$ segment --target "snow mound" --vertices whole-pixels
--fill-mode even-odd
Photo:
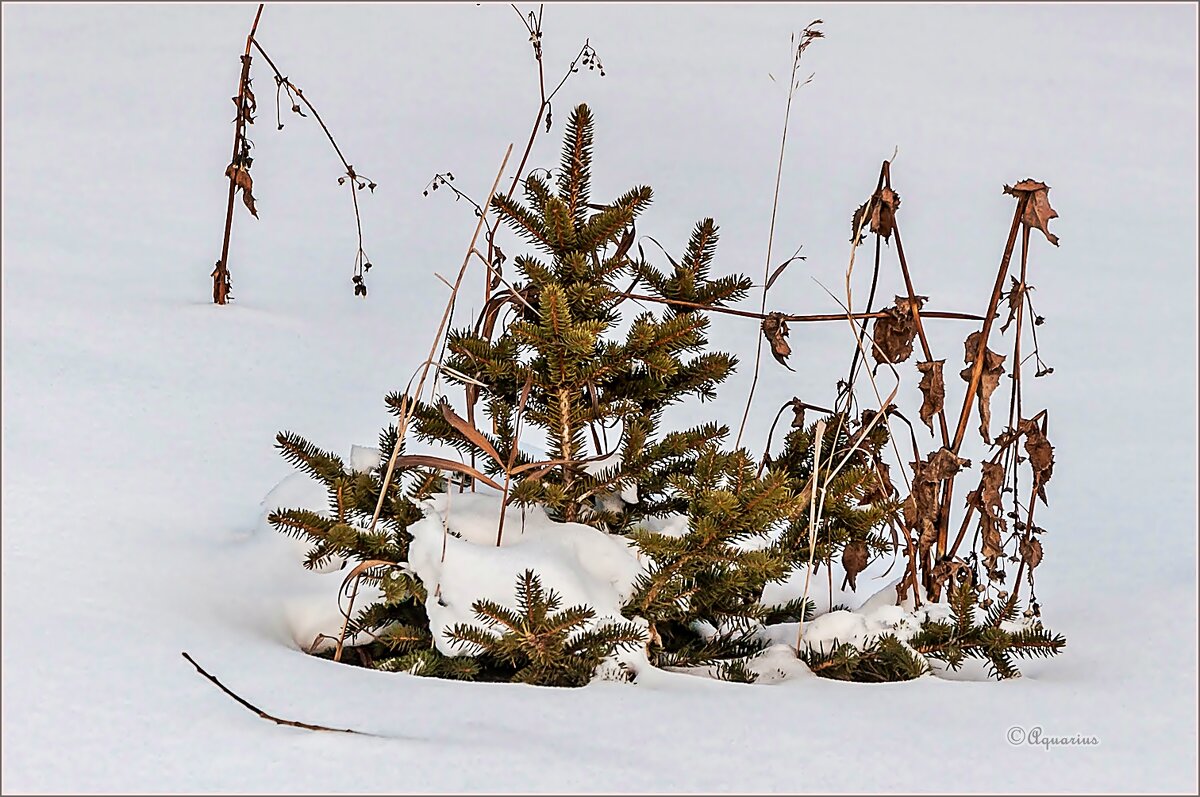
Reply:
[[[422,504],[426,517],[408,528],[413,537],[409,550],[409,565],[427,589],[426,607],[436,648],[445,655],[462,655],[469,652],[450,643],[444,632],[458,623],[478,624],[471,606],[476,600],[487,599],[509,608],[517,608],[516,581],[528,569],[539,575],[545,590],[561,594],[563,608],[579,604],[588,605],[597,613],[593,623],[626,622],[620,608],[632,595],[634,582],[644,568],[629,540],[583,524],[552,521],[541,507],[507,507],[501,536],[499,527],[501,496],[481,492],[438,494]]]

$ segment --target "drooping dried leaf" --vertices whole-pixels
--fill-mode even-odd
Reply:
[[[794,370],[787,364],[786,359],[791,353],[791,346],[787,343],[788,329],[784,314],[780,312],[772,312],[762,321],[762,333],[771,345],[772,353],[775,359],[790,370]]]
[[[870,224],[870,230],[882,236],[885,240],[889,240],[894,228],[895,213],[900,205],[900,196],[890,188],[884,187],[876,196],[872,202]]]
[[[843,548],[842,559],[842,565],[846,574],[843,587],[848,583],[852,591],[856,591],[856,578],[867,566],[869,553],[867,543],[863,540],[852,540]]]
[[[906,361],[912,354],[914,340],[917,334],[917,327],[913,314],[914,308],[919,311],[928,297],[922,296],[896,296],[894,305],[881,311],[884,314],[876,319],[873,331],[874,344],[872,353],[877,363],[887,362],[894,364]]]
[[[1020,546],[1020,554],[1030,569],[1036,568],[1042,560],[1043,556],[1043,548],[1040,540],[1032,536],[1023,540]]]
[[[952,560],[944,559],[932,568],[930,575],[933,582],[933,592],[937,594],[950,579],[963,580],[970,577],[970,569],[965,562],[957,559]]]
[[[873,198],[859,206],[854,213],[852,217],[852,225],[850,241],[852,243],[859,239],[861,231],[867,220],[867,211],[873,202]]]
[[[933,431],[932,418],[943,410],[945,398],[945,390],[943,370],[945,359],[917,363],[917,368],[923,375],[919,387],[923,395],[923,401],[920,411],[920,416],[923,422]]]
[[[503,487],[486,475],[464,463],[439,457],[428,455],[413,454],[396,457],[396,465],[403,467],[413,466],[418,467],[433,467],[438,469],[452,471],[468,475],[494,489],[503,491]]]
[[[1025,293],[1032,287],[1018,281],[1015,277],[1010,277],[1011,285],[1007,298],[1009,313],[1004,325],[1000,328],[1002,333],[1007,331],[1012,322],[1016,318],[1017,311],[1024,299]]]
[[[1003,580],[1003,574],[997,563],[1004,558],[1003,541],[1003,533],[1006,528],[1006,522],[1002,516],[994,517],[985,513],[981,515],[979,528],[982,545],[981,551],[989,576],[993,580]]]
[[[458,431],[501,466],[505,466],[505,461],[481,432],[455,412],[448,403],[443,401],[440,408],[444,418],[454,429]]]
[[[998,462],[983,462],[982,467],[982,473],[978,491],[978,502],[977,507],[980,511],[997,516],[1001,513],[1002,505],[1001,492],[1005,470],[1002,464]]]
[[[972,465],[970,461],[959,457],[946,447],[942,447],[930,457],[929,461],[922,471],[922,477],[940,482],[945,480],[956,474],[963,468],[968,468]]]
[[[247,80],[243,88],[244,96],[248,104],[248,113],[251,114],[257,111],[256,99],[251,89],[251,81]]]
[[[938,480],[931,477],[929,471],[929,463],[919,460],[909,464],[913,470],[911,492],[902,505],[902,513],[906,528],[918,534],[918,547],[922,552],[928,550],[936,541],[940,507],[937,496]]]
[[[1006,185],[1003,189],[1005,193],[1019,198],[1024,195],[1028,194],[1029,198],[1022,216],[1022,223],[1030,227],[1035,227],[1042,231],[1050,243],[1058,247],[1058,237],[1048,231],[1048,224],[1051,219],[1058,217],[1058,213],[1052,208],[1048,200],[1049,186],[1041,182],[1030,179],[1026,179],[1011,187]]]
[[[996,389],[1005,370],[1003,365],[1005,357],[985,347],[981,374],[976,396],[981,423],[980,434],[985,443],[990,445],[992,441],[990,433],[990,398]],[[963,380],[970,383],[974,368],[975,359],[978,354],[982,332],[977,331],[970,334],[965,342],[965,360],[969,365],[959,374]]]
[[[1033,420],[1022,420],[1019,425],[1020,429],[1025,435],[1024,447],[1028,455],[1034,478],[1033,484],[1034,490],[1044,503],[1048,503],[1045,492],[1044,486],[1051,479],[1054,464],[1053,455],[1053,448],[1040,426]]]
[[[252,179],[248,169],[240,165],[235,167],[232,163],[227,169],[226,176],[234,180],[236,188],[242,190],[242,197],[245,205],[255,218],[258,218],[252,192]]]
[[[793,398],[791,405],[794,415],[793,419],[791,423],[791,428],[796,429],[803,429],[804,427],[806,404],[798,398]]]
[[[859,502],[859,505],[866,505],[878,502],[888,501],[896,495],[897,491],[890,478],[890,467],[886,462],[875,461],[876,478],[872,479]]]

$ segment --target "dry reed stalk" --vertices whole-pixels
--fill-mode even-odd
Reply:
[[[811,76],[802,84],[797,84],[796,77],[802,56],[804,51],[812,41],[823,36],[814,26],[822,22],[818,19],[809,24],[801,34],[801,41],[797,47],[794,33],[790,41],[795,48],[789,82],[788,94],[775,182],[760,310],[765,317],[767,295],[772,281],[771,272],[773,245],[783,166],[787,140],[791,109],[796,90],[811,81]],[[736,439],[734,449],[739,448],[748,419],[761,367],[763,341],[759,338],[756,330],[756,354],[753,375],[743,416]]]
[[[423,392],[424,385],[439,345],[445,332],[455,301],[479,235],[483,227],[483,216],[478,222],[460,268],[451,294],[431,346],[430,353],[422,370],[414,398],[419,399]],[[390,455],[386,473],[381,486],[380,495],[368,530],[374,531],[380,513],[395,469],[396,461],[407,430],[412,408],[407,393],[403,401],[398,427],[397,440]],[[507,148],[485,205],[489,206],[502,177],[513,148],[511,142]]]

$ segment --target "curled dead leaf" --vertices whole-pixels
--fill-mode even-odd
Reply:
[[[876,196],[872,204],[870,223],[872,232],[876,233],[888,241],[894,229],[895,213],[900,205],[900,198],[898,194],[888,187],[884,187]]]
[[[929,463],[919,460],[909,464],[913,471],[910,494],[902,504],[902,515],[906,528],[918,535],[918,547],[923,552],[929,549],[936,542],[938,521],[940,516],[940,507],[937,496],[938,480],[930,476]]]
[[[951,580],[964,581],[970,578],[971,572],[969,566],[960,559],[942,559],[932,569],[930,574],[935,592],[939,592],[946,583]]]
[[[859,505],[866,505],[890,500],[898,493],[890,478],[890,467],[886,462],[876,461],[875,466],[876,478],[870,484],[859,501]]]
[[[894,305],[883,310],[880,317],[876,318],[873,330],[874,345],[872,352],[876,362],[881,364],[885,362],[894,364],[906,361],[912,354],[914,340],[917,334],[917,325],[913,316],[914,308],[918,313],[928,297],[924,296],[896,296]]]
[[[787,364],[786,359],[791,353],[791,349],[786,339],[789,334],[785,315],[780,312],[772,312],[762,321],[762,333],[771,345],[772,353],[775,359],[790,370],[794,370]]]
[[[1058,247],[1058,237],[1048,231],[1048,224],[1051,219],[1058,217],[1058,213],[1052,208],[1048,200],[1049,186],[1041,182],[1030,179],[1026,179],[1013,186],[1004,185],[1004,193],[1020,198],[1025,195],[1029,196],[1021,221],[1026,227],[1035,227],[1042,231],[1050,243]]]
[[[843,590],[848,582],[851,591],[856,591],[856,578],[867,566],[869,555],[868,546],[864,540],[853,540],[844,546],[842,554],[842,564],[846,574],[843,584]]]
[[[982,546],[981,552],[990,579],[997,581],[1003,581],[1004,574],[997,565],[1004,557],[1002,537],[1007,525],[1002,516],[990,516],[986,514],[981,514],[979,527]]]
[[[978,491],[978,499],[977,508],[983,513],[999,516],[1002,508],[1001,492],[1005,470],[1002,464],[998,462],[983,462],[982,467],[982,473]]]
[[[1007,331],[1014,319],[1027,291],[1033,287],[1020,282],[1014,277],[1010,277],[1011,283],[1011,287],[1007,295],[1007,300],[1009,313],[1004,325],[1000,329],[1002,333]]]
[[[1042,560],[1043,556],[1043,548],[1040,540],[1032,536],[1030,536],[1023,540],[1020,546],[1020,553],[1022,558],[1031,569],[1036,568]]]
[[[942,447],[931,456],[927,464],[922,470],[922,477],[941,482],[958,473],[961,469],[971,467],[971,461],[959,457],[946,447]]]
[[[805,418],[805,411],[807,406],[803,401],[798,398],[793,398],[791,405],[794,415],[793,419],[791,423],[791,428],[796,429],[803,429]]]
[[[236,188],[241,190],[244,203],[255,218],[258,218],[255,205],[255,201],[252,192],[252,179],[247,168],[239,165],[230,164],[226,171],[226,176],[233,180]]]
[[[917,368],[923,375],[919,387],[923,397],[923,401],[920,411],[921,420],[933,431],[932,418],[944,409],[945,390],[943,370],[945,359],[917,363]]]
[[[1044,503],[1048,503],[1045,492],[1044,486],[1051,479],[1054,464],[1053,455],[1053,447],[1048,440],[1042,428],[1034,420],[1022,420],[1019,425],[1020,431],[1025,434],[1024,447],[1029,458],[1029,462],[1033,472],[1033,489]]]
[[[981,423],[980,434],[985,443],[990,445],[992,441],[990,433],[990,398],[996,389],[1005,370],[1003,365],[1005,356],[985,348],[983,354],[983,364],[976,396]],[[963,380],[970,383],[979,349],[982,333],[977,331],[970,334],[965,342],[965,361],[969,365],[959,373]]]

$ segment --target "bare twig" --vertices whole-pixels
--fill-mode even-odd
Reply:
[[[715,313],[754,319],[761,321],[767,318],[768,314],[668,298],[657,297],[641,294],[627,292],[614,297],[621,300],[625,298],[647,302],[700,309]],[[861,313],[837,313],[794,315],[783,315],[782,320],[789,322],[826,322],[878,318],[888,315],[882,311]],[[921,316],[929,318],[982,321],[982,316],[957,312],[925,311]]]
[[[245,708],[262,718],[280,725],[300,728],[308,730],[344,733],[371,736],[375,735],[351,729],[342,729],[290,720],[280,718],[270,714],[255,706],[239,696],[223,684],[215,677],[202,668],[185,650],[182,655],[195,669],[223,692]]]
[[[257,40],[252,35],[249,43],[261,54],[274,73],[277,85],[284,86],[304,103],[320,126],[328,139],[345,170],[344,176],[339,179],[339,185],[349,180],[355,216],[358,245],[355,260],[353,280],[356,294],[365,297],[367,293],[363,274],[372,267],[363,245],[361,218],[357,196],[358,191],[363,188],[375,189],[376,183],[369,178],[357,172],[347,160],[328,127],[315,107],[300,88],[290,81],[279,69]],[[299,114],[299,105],[293,104],[292,109]]]

